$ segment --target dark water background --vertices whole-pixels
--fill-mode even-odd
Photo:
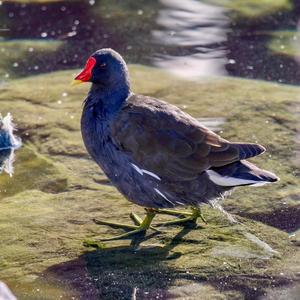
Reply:
[[[293,40],[298,40],[297,27],[300,14],[300,1],[291,1],[292,6],[290,10],[279,10],[272,13],[253,18],[240,16],[225,7],[213,5],[206,1],[189,0],[185,1],[174,0],[132,1],[85,0],[83,1],[61,1],[41,4],[31,3],[0,2],[0,40],[26,39],[31,40],[64,41],[63,45],[55,52],[45,55],[37,55],[29,60],[25,59],[17,62],[18,67],[12,66],[12,71],[21,76],[56,70],[82,67],[89,54],[102,47],[110,47],[116,49],[131,63],[139,63],[158,66],[183,76],[214,75],[226,75],[260,79],[285,83],[296,84],[300,82],[299,60],[297,55],[288,55],[272,51],[268,45],[276,32],[294,33]],[[279,48],[286,49],[284,37],[277,33],[275,40]]]

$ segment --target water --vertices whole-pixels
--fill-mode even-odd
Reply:
[[[294,1],[292,10],[279,10],[270,15],[257,19],[242,18],[238,20],[232,17],[233,12],[226,7],[211,5],[209,1],[189,0],[185,2],[173,0],[135,2],[135,1],[71,1],[46,2],[42,4],[33,3],[1,2],[1,12],[0,35],[4,41],[15,39],[31,40],[33,44],[28,43],[28,51],[34,51],[34,41],[41,40],[50,42],[54,40],[64,43],[53,53],[35,57],[29,62],[19,57],[11,71],[23,76],[48,71],[81,67],[89,54],[102,47],[111,47],[122,53],[129,62],[144,63],[161,67],[183,76],[194,76],[225,75],[268,80],[295,84],[299,84],[299,48],[294,49],[293,55],[284,55],[284,49],[290,47],[289,43],[298,40],[298,19],[300,6]],[[269,44],[273,37],[276,52],[271,50]],[[284,38],[285,31],[291,34],[288,38]]]
[[[164,299],[189,297],[197,299],[204,294],[210,299],[221,297],[243,299],[280,299],[280,292],[295,300],[299,283],[299,213],[299,127],[300,39],[299,30],[300,2],[284,0],[272,1],[265,5],[251,4],[251,0],[232,5],[233,1],[206,0],[102,1],[90,0],[86,1],[0,1],[0,114],[13,113],[18,129],[16,134],[22,138],[23,147],[15,151],[15,173],[12,178],[4,172],[0,176],[0,276],[20,299]],[[278,173],[282,181],[277,185],[259,189],[241,189],[225,200],[225,208],[237,218],[243,217],[244,226],[230,224],[223,214],[208,208],[203,208],[210,224],[193,228],[169,228],[161,234],[153,234],[144,241],[123,242],[109,245],[97,251],[83,246],[83,240],[115,234],[115,230],[96,225],[90,220],[102,217],[128,222],[128,214],[132,209],[143,215],[143,210],[129,204],[119,195],[96,165],[90,161],[82,144],[79,128],[81,104],[88,87],[70,88],[69,82],[91,53],[102,47],[110,47],[120,52],[129,64],[134,88],[137,92],[165,99],[193,115],[202,123],[228,139],[262,143],[267,146],[268,152],[256,160],[259,165]],[[0,170],[11,171],[14,158],[11,153],[0,153]],[[48,75],[49,71],[67,71]]]

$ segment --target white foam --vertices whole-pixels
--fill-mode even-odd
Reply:
[[[11,114],[9,112],[3,119],[1,115],[0,116],[0,121],[1,129],[7,132],[10,137],[10,141],[12,145],[13,148],[17,149],[22,146],[21,139],[17,137],[12,133],[16,130],[13,122],[13,118]],[[9,148],[4,148],[1,150],[7,149],[12,147],[7,147]]]

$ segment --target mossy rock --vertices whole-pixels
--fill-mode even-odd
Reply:
[[[235,16],[237,18],[247,18],[252,19],[259,18],[273,14],[279,11],[284,11],[291,10],[293,6],[292,1],[288,0],[205,0],[205,2],[222,6],[231,10],[231,11]]]
[[[13,178],[9,176],[0,176],[0,183],[1,188],[0,193],[0,201],[4,198],[21,192],[26,190],[35,189],[50,193],[56,193],[66,190],[68,178],[60,172],[59,167],[45,157],[39,154],[30,146],[26,146],[17,152],[17,159],[22,162],[22,168],[17,168]]]
[[[142,216],[143,210],[127,202],[108,181],[97,165],[88,158],[81,139],[79,123],[83,100],[88,90],[88,84],[72,88],[69,83],[78,70],[58,72],[9,81],[1,86],[0,95],[1,114],[12,113],[25,146],[16,152],[15,175],[12,179],[5,175],[0,176],[1,190],[7,190],[0,198],[0,241],[1,247],[0,276],[19,298],[34,299],[80,298],[87,299],[130,299],[134,293],[139,297],[181,297],[185,294],[192,299],[198,299],[204,291],[208,299],[229,299],[254,298],[262,295],[265,290],[276,285],[281,286],[290,282],[298,271],[297,243],[290,240],[285,232],[250,219],[272,220],[272,216],[284,207],[290,212],[296,211],[299,186],[292,155],[286,153],[293,153],[298,120],[296,112],[298,101],[299,88],[257,81],[228,78],[218,78],[195,81],[184,81],[154,68],[132,65],[130,69],[134,91],[164,99],[177,105],[196,117],[226,117],[221,136],[236,141],[259,142],[267,147],[268,153],[252,160],[257,164],[278,174],[282,178],[280,183],[261,188],[241,188],[223,202],[230,212],[248,217],[234,216],[241,223],[231,224],[223,213],[208,207],[202,208],[209,225],[199,223],[198,227],[170,227],[157,234],[150,232],[146,239],[136,240],[134,246],[127,240],[103,244],[90,242],[94,247],[87,248],[82,244],[84,240],[94,241],[98,236],[105,237],[115,234],[118,230],[94,224],[92,218],[104,218],[129,223],[129,213],[133,208]],[[159,216],[160,221],[171,218]]]
[[[0,68],[0,79],[14,78],[19,77],[23,75],[28,74],[28,72],[35,73],[39,74],[43,69],[45,65],[45,59],[49,54],[57,51],[64,43],[63,41],[49,40],[6,40],[0,39],[0,51],[1,55]]]
[[[300,36],[298,32],[294,31],[278,31],[270,33],[271,38],[268,44],[268,47],[272,52],[286,56],[294,58],[295,57],[299,57],[300,55]]]
[[[253,160],[258,165],[274,172],[281,177],[281,183],[261,188],[241,188],[224,202],[231,211],[245,215],[250,215],[259,219],[261,214],[263,219],[272,218],[274,212],[296,206],[299,189],[297,174],[297,170],[293,163],[293,156],[287,157],[287,153],[294,153],[296,147],[294,141],[297,128],[298,115],[296,114],[299,88],[257,81],[228,78],[217,78],[213,80],[204,80],[197,82],[179,80],[154,68],[138,66],[131,66],[131,74],[134,91],[164,99],[177,105],[196,117],[225,117],[226,121],[222,132],[222,136],[234,141],[258,142],[267,147],[267,153]],[[2,113],[11,112],[15,117],[24,141],[32,143],[38,152],[68,166],[69,176],[75,173],[80,177],[80,171],[72,166],[73,162],[81,161],[82,166],[86,166],[87,173],[90,167],[96,175],[98,167],[90,162],[84,148],[79,130],[79,120],[81,112],[81,104],[87,92],[88,86],[84,85],[74,88],[68,84],[77,71],[64,71],[17,80],[3,85],[0,95]],[[105,181],[105,177],[101,173],[94,181]],[[85,175],[83,180],[88,181]]]
[[[19,3],[32,3],[45,4],[50,3],[63,2],[67,2],[64,0],[2,0],[2,2]],[[78,0],[68,0],[71,1],[80,1]]]

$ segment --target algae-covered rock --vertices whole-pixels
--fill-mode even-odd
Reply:
[[[206,283],[210,288],[212,295],[216,293],[213,287],[226,282],[230,293],[239,292],[235,286],[246,286],[250,283],[254,294],[261,293],[265,287],[270,287],[274,282],[280,271],[289,268],[284,259],[284,252],[289,251],[291,258],[296,250],[289,246],[287,234],[261,224],[245,220],[243,225],[230,225],[225,217],[220,212],[207,209],[203,211],[208,217],[209,226],[183,229],[176,227],[163,229],[162,233],[151,236],[139,245],[139,248],[131,248],[128,241],[107,243],[103,249],[83,254],[82,241],[88,238],[94,239],[98,236],[108,236],[116,232],[112,229],[91,223],[91,218],[116,218],[125,223],[131,207],[120,200],[112,186],[100,191],[72,191],[60,194],[51,194],[34,191],[29,191],[1,200],[1,249],[0,277],[6,278],[17,295],[22,295],[22,285],[13,283],[17,276],[22,276],[22,280],[38,287],[42,293],[48,293],[47,299],[56,299],[49,297],[49,281],[52,285],[53,295],[64,285],[69,286],[66,299],[79,293],[86,299],[129,299],[135,288],[138,288],[137,295],[166,293],[169,289],[173,294],[175,286],[184,286],[194,283]],[[190,293],[198,297],[201,290],[196,289]],[[31,276],[40,272],[44,273],[41,278]],[[94,298],[87,297],[92,291]],[[265,278],[262,285],[259,278]],[[286,271],[289,277],[292,270]]]
[[[93,224],[92,218],[103,218],[129,223],[129,213],[133,209],[142,215],[144,211],[126,201],[109,182],[96,164],[90,160],[84,148],[80,134],[79,123],[83,100],[88,90],[88,84],[73,88],[69,84],[77,70],[58,72],[10,81],[1,86],[0,93],[1,113],[12,113],[25,146],[17,152],[14,177],[0,176],[0,277],[9,283],[15,294],[21,298],[38,299],[76,298],[89,299],[129,299],[133,297],[147,299],[170,297],[189,297],[196,300],[205,292],[208,299],[229,299],[254,298],[263,295],[265,289],[281,286],[295,280],[298,269],[297,245],[283,231],[250,219],[255,219],[282,228],[281,224],[295,212],[298,204],[299,186],[293,163],[294,140],[298,119],[291,107],[298,107],[299,88],[257,81],[228,78],[218,78],[195,81],[182,81],[157,69],[140,66],[130,66],[133,91],[161,98],[177,105],[197,118],[225,118],[221,133],[223,137],[236,141],[259,142],[267,147],[268,153],[252,160],[258,165],[274,172],[282,178],[280,183],[261,188],[240,188],[223,202],[226,209],[235,214],[235,218],[242,223],[231,224],[223,213],[206,206],[202,209],[208,223],[184,228],[178,227],[163,228],[161,233],[149,232],[145,239],[114,242],[103,244],[94,241],[99,237],[107,237],[119,230]],[[94,245],[97,249],[83,247],[84,240],[91,241],[85,245]],[[297,220],[291,228],[291,221],[285,229],[292,229],[299,224]],[[171,217],[159,216],[156,222]],[[287,213],[279,213],[284,208]]]
[[[2,0],[2,2],[6,2],[19,3],[39,3],[41,4],[46,3],[44,4],[50,3],[61,2],[65,2],[65,0]],[[69,0],[72,1],[80,1],[78,0]]]
[[[270,41],[267,46],[272,52],[283,55],[291,57],[299,57],[300,53],[300,37],[299,32],[295,31],[276,31],[278,32],[273,32],[270,34],[271,38]]]
[[[63,41],[51,40],[8,40],[4,40],[0,39],[0,51],[1,55],[0,66],[0,79],[4,80],[3,79],[19,77],[29,72],[38,74],[42,70],[47,72],[47,55],[56,51],[63,45]]]
[[[231,10],[237,18],[248,18],[252,19],[259,18],[276,13],[278,11],[283,11],[292,9],[293,6],[292,1],[288,0],[203,0],[206,2],[223,6]]]

